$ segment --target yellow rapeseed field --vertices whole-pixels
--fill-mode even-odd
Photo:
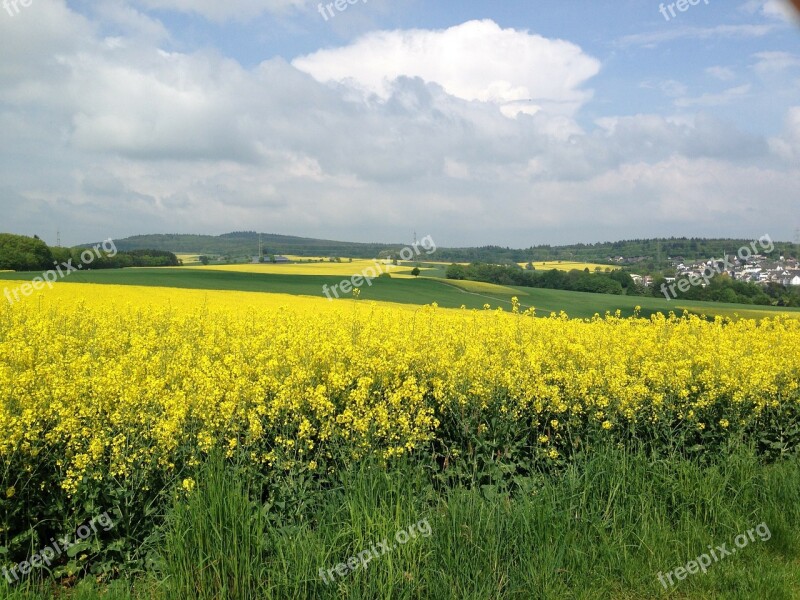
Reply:
[[[513,295],[524,296],[529,295],[525,292],[519,291],[514,288],[502,285],[485,282],[468,280],[459,280],[454,279],[450,280],[444,280],[444,283],[471,293],[483,293],[485,294],[492,293],[504,295]]]
[[[368,268],[390,273],[402,270],[406,270],[410,268],[394,266],[382,260],[355,259],[351,262],[345,258],[342,262],[302,263],[291,263],[277,264],[267,263],[223,265],[213,265],[190,268],[195,269],[236,272],[274,274],[301,275],[339,275],[350,277]]]
[[[532,262],[533,267],[537,270],[550,270],[554,269],[562,271],[581,270],[589,269],[591,273],[598,269],[602,272],[612,271],[621,269],[617,266],[592,263],[565,261],[553,261],[541,262]],[[518,265],[524,268],[527,266],[528,262],[522,262]]]
[[[370,453],[382,458],[430,452],[432,447],[456,447],[462,438],[511,430],[528,441],[541,460],[558,460],[579,439],[583,441],[679,428],[710,440],[764,426],[765,416],[798,409],[800,370],[800,322],[783,318],[708,322],[695,317],[621,319],[612,315],[574,321],[563,315],[539,320],[517,310],[450,310],[260,294],[72,284],[62,284],[17,304],[0,306],[0,472],[11,493],[24,477],[43,491],[57,485],[70,496],[91,497],[93,489],[133,478],[145,486],[201,459],[214,447],[244,454],[265,469],[323,469],[342,456],[357,457]]]

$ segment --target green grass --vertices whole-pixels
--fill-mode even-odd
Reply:
[[[737,313],[752,318],[783,313],[800,316],[800,309],[781,309],[749,305],[668,300],[661,298],[597,294],[507,286],[508,292],[475,293],[460,289],[444,280],[431,277],[421,277],[414,279],[399,279],[379,278],[361,288],[361,299],[419,305],[437,303],[444,308],[457,308],[463,305],[471,309],[480,309],[485,304],[510,308],[512,295],[519,296],[522,308],[536,307],[538,316],[547,316],[552,312],[564,311],[572,317],[586,318],[620,309],[623,316],[631,316],[636,305],[642,306],[641,314],[646,317],[656,312],[681,314],[684,309],[697,314],[733,316]],[[323,297],[322,285],[333,286],[340,283],[345,277],[335,276],[266,274],[179,268],[142,268],[138,269],[100,270],[74,273],[60,281],[67,284],[86,283],[149,286],[194,289],[229,290]],[[0,280],[30,280],[40,273],[0,273]]]
[[[676,456],[656,458],[617,449],[599,450],[580,459],[559,475],[539,475],[528,493],[507,497],[480,488],[436,490],[422,466],[399,465],[386,470],[362,464],[341,475],[331,487],[307,487],[301,507],[253,501],[243,475],[234,466],[213,461],[202,468],[194,495],[177,505],[167,522],[160,553],[160,570],[103,588],[87,581],[62,596],[70,599],[299,598],[401,599],[662,598],[703,599],[800,598],[800,463],[796,457],[771,466],[762,465],[749,451],[740,448],[704,466]],[[732,555],[665,590],[657,577],[724,543],[733,548],[734,537],[765,522],[772,537],[764,542],[758,537]],[[329,583],[323,582],[318,571],[337,567],[385,538],[395,547]],[[16,600],[55,597],[53,591],[0,589],[2,597]],[[430,527],[403,545],[392,540],[397,532],[425,520]]]

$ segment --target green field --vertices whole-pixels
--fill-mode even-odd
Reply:
[[[636,306],[641,306],[640,315],[647,316],[656,312],[681,314],[684,310],[697,314],[755,318],[785,314],[800,316],[800,309],[779,309],[749,305],[703,302],[669,301],[661,298],[611,295],[505,286],[488,286],[474,282],[457,282],[431,277],[407,278],[376,278],[370,286],[362,286],[360,299],[419,305],[435,303],[442,307],[480,309],[486,304],[496,307],[510,308],[512,296],[518,296],[522,308],[536,307],[537,316],[547,316],[552,312],[564,311],[572,317],[589,318],[596,313],[603,314],[620,310],[623,317],[632,315]],[[99,270],[75,273],[60,281],[66,284],[85,283],[148,286],[191,289],[230,290],[323,297],[323,284],[331,287],[340,283],[345,278],[340,275],[330,276],[240,272],[196,268],[144,268],[117,270]],[[0,273],[0,280],[30,280],[39,273],[9,273]],[[397,274],[403,274],[406,268],[400,267]]]

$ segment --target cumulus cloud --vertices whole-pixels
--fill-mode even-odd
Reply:
[[[592,95],[583,85],[600,71],[600,62],[586,54],[577,45],[561,40],[552,40],[528,32],[502,28],[491,20],[472,21],[440,31],[416,30],[371,32],[343,48],[323,50],[295,59],[291,64],[322,82],[335,82],[355,87],[386,100],[391,93],[391,84],[399,77],[418,77],[426,82],[438,84],[449,94],[462,100],[486,102],[498,105],[509,114],[534,114],[541,110],[550,114],[573,115]]]
[[[149,232],[221,232],[246,228],[361,241],[398,240],[398,230],[432,232],[440,245],[500,242],[510,245],[652,235],[725,233],[781,221],[793,208],[800,185],[800,108],[791,109],[783,130],[768,140],[701,111],[719,103],[712,98],[688,100],[696,115],[632,114],[582,121],[581,114],[593,96],[585,87],[601,66],[576,45],[478,20],[445,30],[382,31],[367,35],[342,48],[314,53],[291,62],[272,57],[251,68],[211,50],[176,51],[161,23],[146,14],[109,1],[95,21],[68,9],[64,1],[42,0],[33,11],[0,22],[0,207],[6,229],[39,234],[51,241],[59,227],[67,244]],[[685,85],[669,79],[651,84],[684,99]],[[722,98],[734,102],[747,93],[729,91]],[[755,208],[753,199],[765,197],[771,202]],[[107,22],[114,22],[114,36],[107,35]]]

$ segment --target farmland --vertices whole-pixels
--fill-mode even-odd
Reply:
[[[800,600],[800,36],[800,0],[642,2],[301,0],[0,0],[0,600]]]
[[[23,560],[49,536],[71,528],[75,518],[112,506],[115,525],[54,570],[58,578],[92,574],[80,587],[87,593],[117,568],[130,569],[141,552],[155,552],[164,562],[132,587],[117,588],[127,597],[147,597],[157,577],[169,577],[176,599],[200,580],[211,598],[220,593],[232,554],[239,562],[240,597],[334,597],[338,590],[368,589],[374,598],[399,585],[413,597],[445,597],[445,589],[460,589],[471,569],[479,569],[476,598],[500,584],[508,595],[536,586],[564,595],[586,585],[583,563],[539,553],[534,570],[520,569],[514,549],[539,546],[560,527],[572,537],[555,548],[571,552],[594,539],[594,528],[607,521],[607,538],[590,542],[608,549],[644,536],[655,554],[632,553],[603,589],[613,596],[660,589],[654,573],[693,551],[710,527],[720,539],[756,523],[722,492],[734,484],[790,548],[797,538],[798,484],[781,492],[783,481],[800,481],[800,468],[792,459],[800,410],[800,320],[765,314],[761,321],[642,316],[569,319],[562,315],[536,319],[530,296],[565,307],[565,292],[514,289],[471,282],[446,283],[429,279],[375,280],[374,292],[399,301],[347,300],[331,302],[320,296],[319,285],[344,275],[282,275],[195,268],[85,272],[0,310],[0,388],[6,391],[0,415],[1,531],[12,562]],[[410,544],[388,559],[334,587],[322,582],[316,570],[424,516],[437,536]],[[799,590],[791,552],[768,554],[754,547],[747,565],[771,572],[762,585]],[[463,527],[487,539],[498,570],[486,572],[464,548]],[[242,526],[248,554],[200,535],[192,544],[183,541],[192,532]],[[702,598],[728,577],[747,576],[732,564],[687,588]],[[447,292],[465,304],[474,293],[475,308],[419,306],[419,296]],[[570,477],[581,477],[583,522],[570,521]],[[572,585],[545,576],[557,569],[576,569]],[[678,551],[663,541],[676,527],[688,541]],[[195,572],[196,563],[216,555],[221,571]],[[640,494],[653,494],[653,471],[668,479],[643,508]],[[506,309],[485,308],[488,298],[509,298]],[[252,492],[271,508],[251,514]],[[676,494],[683,497],[680,511],[662,502]],[[150,546],[152,532],[161,532],[165,545]],[[27,537],[30,522],[51,523]],[[639,526],[622,516],[633,509],[639,516]],[[616,488],[619,476],[630,480],[629,490]],[[713,517],[703,511],[715,497]],[[520,525],[543,521],[535,530]]]
[[[540,262],[530,262],[531,266],[538,270],[548,270],[553,269],[565,271],[569,271],[575,269],[582,271],[588,269],[590,272],[601,271],[605,272],[619,269],[619,267],[603,264],[582,262],[564,261],[542,261]],[[524,268],[530,263],[519,263],[519,266]]]
[[[523,309],[535,308],[537,316],[546,316],[563,311],[572,317],[586,318],[620,310],[621,316],[632,316],[637,305],[644,317],[658,312],[682,314],[684,310],[697,315],[758,318],[777,315],[800,316],[800,309],[777,309],[770,307],[704,302],[671,301],[661,298],[597,294],[508,286],[494,286],[477,282],[457,281],[428,276],[424,266],[420,277],[410,276],[410,266],[399,266],[390,270],[391,278],[374,278],[371,286],[363,285],[360,299],[420,306],[435,303],[444,308],[460,308],[481,309],[487,304],[511,308],[511,297],[517,296]],[[87,283],[206,290],[225,290],[297,295],[323,298],[323,285],[333,286],[370,266],[375,267],[374,261],[363,260],[350,263],[319,263],[280,265],[235,265],[227,266],[109,270],[74,273],[56,285]],[[13,287],[30,280],[40,273],[0,273],[0,288]]]

